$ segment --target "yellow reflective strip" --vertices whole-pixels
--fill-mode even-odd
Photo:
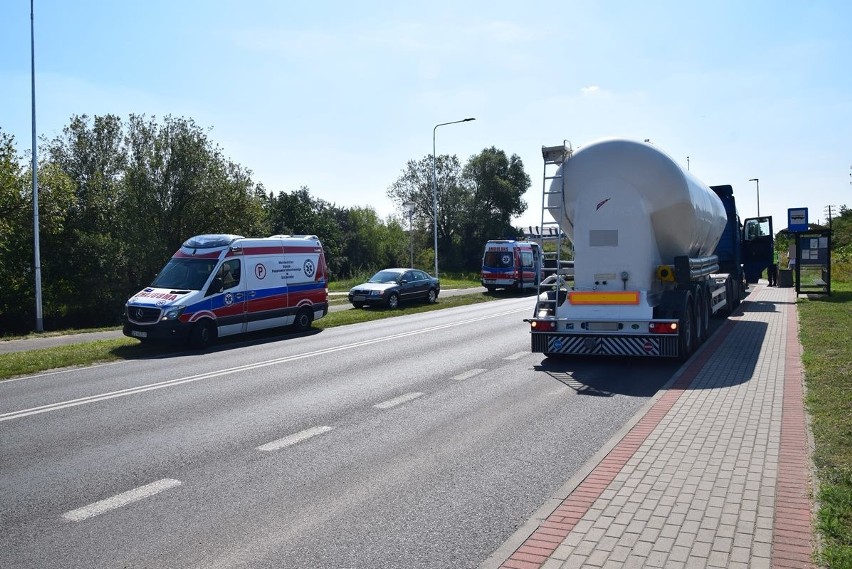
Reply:
[[[584,291],[575,291],[569,293],[569,303],[576,305],[634,305],[639,304],[640,295],[638,291],[612,292]]]

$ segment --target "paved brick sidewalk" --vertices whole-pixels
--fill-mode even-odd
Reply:
[[[794,290],[755,286],[740,309],[689,362],[619,441],[595,464],[566,485],[562,496],[540,510],[540,515],[515,534],[483,567],[497,566],[508,569],[567,569],[575,567],[728,567],[732,568],[811,567],[812,544],[808,435],[803,403],[801,361]]]

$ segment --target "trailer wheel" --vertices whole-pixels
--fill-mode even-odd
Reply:
[[[725,307],[723,311],[726,316],[730,316],[734,311],[735,305],[734,307],[735,299],[734,294],[735,286],[733,281],[729,276],[725,283],[725,296],[726,302]]]
[[[695,308],[692,295],[689,291],[684,296],[679,313],[678,355],[680,360],[685,361],[690,357],[694,349],[694,339],[695,335],[694,328],[695,324],[694,315]]]
[[[197,349],[207,349],[216,337],[216,328],[210,320],[205,319],[196,323],[191,330],[189,337],[189,343],[192,348]]]
[[[301,307],[297,313],[293,324],[294,330],[302,332],[310,329],[313,319],[313,312],[307,307]]]
[[[695,305],[694,346],[696,348],[704,342],[709,332],[709,316],[707,296],[703,287],[699,286],[696,290],[694,299]]]

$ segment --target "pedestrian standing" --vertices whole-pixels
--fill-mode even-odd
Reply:
[[[778,264],[778,253],[776,249],[773,249],[773,258],[772,263],[769,267],[767,271],[769,284],[767,285],[771,287],[777,286]]]

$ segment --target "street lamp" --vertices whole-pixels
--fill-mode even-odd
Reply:
[[[432,157],[433,191],[433,222],[434,244],[434,276],[438,279],[438,256],[437,207],[437,189],[436,166],[436,131],[438,127],[453,124],[474,121],[476,118],[467,118],[465,119],[437,124],[433,129],[433,153]]]
[[[409,221],[410,252],[410,268],[414,268],[413,261],[413,241],[412,224],[412,220],[415,209],[416,204],[411,201],[407,201],[402,204]]]
[[[749,179],[749,181],[751,181],[756,182],[757,200],[757,214],[758,218],[760,216],[759,203],[759,179],[757,178]]]
[[[35,61],[34,40],[34,2],[31,0],[31,80],[32,102],[32,173],[33,207],[34,243],[34,267],[36,307],[36,332],[43,332],[42,277],[41,273],[39,227],[39,199],[38,176],[36,121]]]

